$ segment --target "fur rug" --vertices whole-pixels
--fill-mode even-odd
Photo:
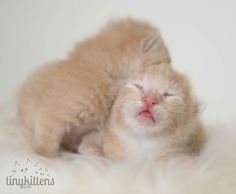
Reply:
[[[11,193],[45,193],[56,193],[103,194],[153,194],[236,194],[236,126],[232,125],[218,125],[210,131],[208,141],[201,155],[193,161],[188,162],[183,157],[175,158],[168,162],[139,161],[122,163],[117,163],[96,157],[84,157],[79,155],[66,152],[62,152],[61,156],[56,159],[48,159],[34,154],[31,147],[31,135],[30,131],[21,126],[15,115],[15,111],[8,107],[0,107],[1,112],[0,117],[0,153],[0,168],[1,172],[0,177],[0,194]],[[39,184],[39,179],[43,179],[42,185],[32,185]],[[33,179],[38,179],[35,183]]]

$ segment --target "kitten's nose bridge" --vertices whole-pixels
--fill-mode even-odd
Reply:
[[[142,100],[144,104],[145,104],[149,107],[155,106],[155,105],[159,103],[157,96],[151,95],[146,95],[144,96],[143,96]]]

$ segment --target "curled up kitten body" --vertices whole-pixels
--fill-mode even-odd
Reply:
[[[115,160],[120,160],[130,158],[155,158],[153,159],[163,158],[175,155],[193,155],[198,153],[203,145],[204,141],[204,133],[202,125],[198,116],[199,110],[198,104],[192,94],[190,83],[186,77],[172,69],[168,63],[164,63],[157,65],[152,65],[141,67],[130,78],[126,85],[120,91],[113,105],[110,118],[106,130],[98,132],[93,132],[84,136],[79,148],[79,152],[83,154],[93,154],[102,155]]]
[[[73,51],[66,59],[42,66],[27,78],[20,89],[18,97],[18,114],[23,124],[34,131],[33,143],[35,151],[42,155],[51,157],[57,155],[59,152],[61,145],[73,151],[77,151],[77,146],[83,135],[91,131],[104,129],[108,118],[110,114],[110,110],[114,100],[119,90],[126,82],[129,76],[138,68],[152,63],[154,59],[159,62],[170,62],[169,55],[158,30],[147,23],[130,19],[111,22],[99,33],[91,38],[77,45]]]

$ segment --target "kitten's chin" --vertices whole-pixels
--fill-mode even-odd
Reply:
[[[163,123],[154,123],[153,121],[145,119],[145,120],[135,118],[135,120],[133,120],[133,122],[128,123],[129,128],[132,133],[132,134],[143,137],[151,137],[158,136],[163,129],[164,128],[162,124]]]

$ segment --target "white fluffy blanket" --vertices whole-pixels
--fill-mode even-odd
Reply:
[[[61,154],[60,158],[54,159],[47,159],[34,154],[31,148],[31,135],[29,131],[20,125],[15,115],[13,110],[7,110],[1,107],[0,124],[0,149],[1,153],[0,158],[0,194],[11,193],[45,193],[57,193],[100,194],[153,194],[236,194],[236,127],[227,125],[218,126],[211,130],[208,142],[200,157],[193,163],[187,162],[180,158],[176,158],[168,163],[161,163],[148,161],[123,163],[115,163],[101,158],[93,157],[83,157],[77,154],[73,154],[65,152]],[[42,185],[32,185],[40,183],[28,182],[34,178],[43,179]],[[55,183],[50,182],[52,185],[45,184],[46,179]],[[23,182],[15,182],[18,180]]]

